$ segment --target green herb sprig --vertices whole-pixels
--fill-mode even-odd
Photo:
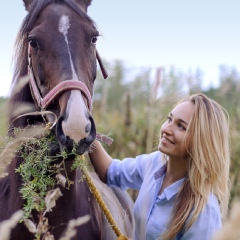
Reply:
[[[23,208],[24,212],[24,218],[29,218],[33,209],[39,212],[44,211],[45,207],[44,199],[48,191],[52,189],[57,183],[55,175],[62,170],[59,164],[53,164],[56,158],[49,155],[51,145],[57,142],[54,136],[50,134],[47,134],[38,139],[34,138],[23,144],[17,150],[20,157],[24,159],[23,163],[15,171],[20,174],[22,178],[23,184],[20,190],[22,197],[26,202]]]

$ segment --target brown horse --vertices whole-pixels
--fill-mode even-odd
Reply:
[[[92,0],[24,0],[24,4],[28,13],[20,29],[16,42],[16,65],[14,73],[12,92],[9,101],[9,134],[13,134],[13,129],[36,125],[40,123],[53,122],[53,115],[57,117],[57,123],[52,129],[58,141],[59,145],[53,149],[52,154],[57,153],[63,148],[70,152],[74,146],[78,155],[89,151],[96,136],[95,124],[91,114],[92,106],[93,87],[96,76],[96,61],[99,60],[102,71],[106,75],[98,54],[96,50],[96,43],[99,33],[91,19],[87,14],[87,9]],[[116,239],[116,236],[91,193],[86,183],[77,181],[82,175],[80,170],[74,171],[70,170],[74,158],[65,160],[65,168],[69,179],[75,183],[69,189],[61,188],[62,196],[58,199],[55,207],[46,215],[50,226],[49,231],[57,240],[64,234],[68,221],[89,214],[90,221],[77,228],[77,233],[74,239]],[[0,221],[9,219],[12,214],[23,207],[25,201],[19,192],[22,182],[21,176],[14,171],[24,161],[21,157],[15,156],[8,167],[8,175],[0,181]],[[132,210],[133,202],[127,193],[113,188],[109,188],[93,175],[96,185],[104,191],[114,218],[122,232],[129,237],[133,239],[134,228]],[[30,233],[23,223],[19,223],[12,231],[10,239],[19,240],[29,240],[34,239],[34,234]],[[29,115],[25,113],[34,112],[51,112],[55,114],[46,114],[43,118],[41,114]],[[32,219],[37,222],[39,217],[37,212],[32,212]],[[22,77],[28,75],[30,81],[24,82]]]

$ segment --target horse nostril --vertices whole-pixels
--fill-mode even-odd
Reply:
[[[91,123],[88,123],[85,128],[85,132],[88,133],[90,132],[91,128]]]

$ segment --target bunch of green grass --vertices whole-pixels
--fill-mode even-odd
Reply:
[[[59,155],[53,156],[50,155],[50,146],[58,143],[54,135],[48,132],[40,138],[33,138],[28,141],[23,143],[17,150],[19,156],[23,158],[23,162],[21,164],[15,171],[20,174],[22,178],[23,184],[20,190],[22,197],[26,202],[23,208],[24,212],[24,219],[29,218],[33,210],[37,210],[39,212],[43,212],[46,207],[44,200],[48,191],[52,190],[57,184],[56,174],[57,174],[64,170],[64,166],[63,161],[68,155],[64,150],[59,153]],[[56,160],[59,160],[57,165]]]
[[[56,145],[55,146],[59,144],[54,134],[48,131],[40,137],[32,138],[28,141],[21,144],[17,149],[17,153],[23,160],[22,164],[15,171],[20,174],[22,178],[23,183],[20,192],[22,197],[26,202],[23,208],[24,212],[23,220],[31,217],[31,212],[35,210],[42,214],[46,209],[45,199],[47,192],[55,188],[59,181],[56,179],[56,175],[62,172],[66,173],[65,168],[64,160],[70,156],[76,156],[76,148],[74,147],[71,152],[66,152],[65,149],[61,150],[57,155],[53,156],[50,155],[52,145]],[[83,167],[87,167],[88,163],[79,160],[79,158],[75,158],[71,167],[72,171],[79,169]],[[74,182],[71,182],[66,175],[67,183],[66,189]]]

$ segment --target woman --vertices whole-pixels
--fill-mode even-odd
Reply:
[[[179,239],[206,240],[211,239],[215,232],[222,227],[222,218],[227,214],[229,195],[229,174],[230,156],[228,136],[228,123],[223,109],[219,104],[202,94],[195,94],[181,101],[169,114],[166,121],[161,128],[159,144],[159,151],[138,156],[134,158],[127,158],[122,161],[113,159],[108,155],[99,142],[95,142],[95,150],[89,154],[96,171],[99,175],[100,179],[109,185],[117,186],[123,189],[131,188],[140,190],[134,206],[134,213],[136,224],[135,240],[149,239]]]

